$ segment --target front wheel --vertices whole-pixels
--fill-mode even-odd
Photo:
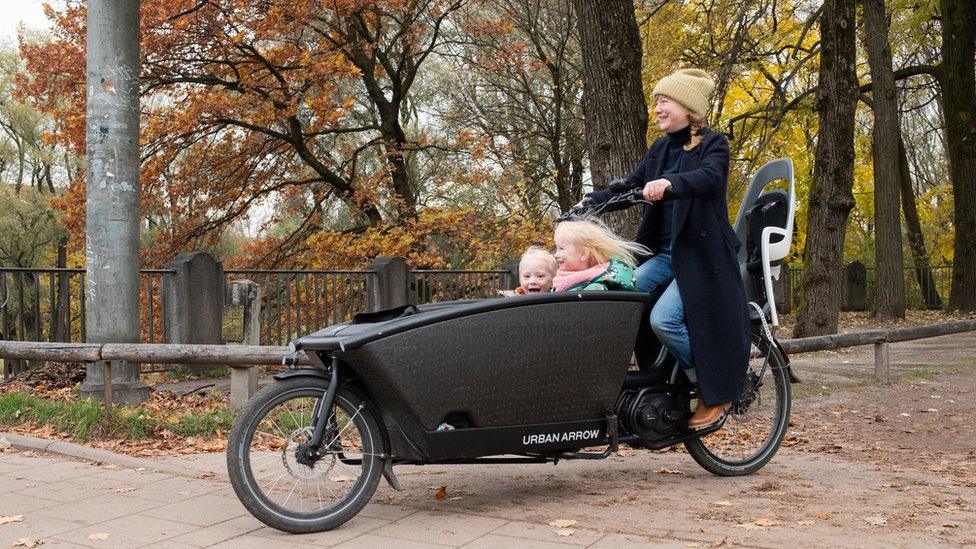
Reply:
[[[737,476],[753,474],[760,469],[775,455],[787,431],[791,407],[791,389],[786,359],[775,345],[771,345],[761,334],[761,328],[755,327],[751,335],[752,348],[742,396],[733,404],[722,429],[701,437],[690,439],[684,443],[689,453],[698,464],[713,474],[721,476]]]
[[[312,377],[299,377],[276,382],[258,392],[241,411],[229,436],[227,451],[227,465],[231,484],[242,503],[256,518],[271,527],[291,533],[304,533],[330,530],[351,519],[366,505],[376,488],[382,471],[384,442],[377,421],[365,401],[347,388],[340,388],[336,394],[319,458],[313,462],[300,458],[299,446],[307,442],[313,432],[327,386],[322,380]]]

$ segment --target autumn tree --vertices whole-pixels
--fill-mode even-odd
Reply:
[[[855,71],[855,0],[826,0],[820,20],[821,47],[820,54],[820,76],[816,95],[820,130],[816,147],[816,164],[810,198],[803,274],[801,284],[802,297],[793,336],[800,337],[836,333],[840,304],[841,276],[843,272],[843,249],[848,215],[854,204],[852,192],[854,160],[854,114],[857,98],[857,83]]]
[[[624,176],[636,167],[647,148],[647,128],[648,110],[642,85],[641,72],[642,49],[633,0],[572,0],[578,19],[583,66],[583,108],[586,125],[586,134],[591,176],[594,189],[603,189],[615,178]]]
[[[0,49],[0,181],[11,183],[18,192],[25,185],[40,192],[55,194],[56,179],[60,185],[65,179],[65,173],[75,168],[76,160],[62,149],[47,140],[46,136],[51,129],[53,123],[46,114],[38,110],[30,99],[16,93],[15,78],[25,69],[16,48],[4,47]],[[34,41],[39,38],[32,36],[22,36],[21,40]]]
[[[482,143],[492,165],[492,185],[515,198],[514,205],[528,210],[538,219],[551,212],[553,204],[563,212],[581,199],[586,149],[581,102],[582,96],[577,19],[568,0],[502,0],[469,7],[450,53],[450,77],[441,82],[448,97],[447,107],[442,114],[449,128],[469,133],[472,139]]]
[[[906,310],[902,237],[900,217],[900,188],[898,99],[893,70],[888,28],[888,17],[883,0],[861,0],[864,20],[864,42],[867,50],[871,76],[874,123],[872,135],[872,156],[874,169],[875,269],[877,278],[874,307],[875,317],[880,320],[904,318]]]
[[[950,175],[952,181],[955,231],[953,277],[949,308],[976,312],[976,64],[976,4],[970,0],[941,0],[943,73],[942,90],[945,112]]]
[[[273,197],[304,197],[290,213],[304,219],[282,245],[293,245],[319,229],[323,214],[338,199],[358,220],[350,228],[398,222],[414,215],[421,184],[410,180],[406,151],[416,145],[401,124],[411,89],[429,56],[439,47],[449,18],[461,5],[460,1],[313,2],[251,3],[172,1],[142,2],[143,102],[147,122],[143,131],[143,175],[147,223],[155,230],[157,245],[153,248],[162,259],[192,243],[205,244],[256,205]],[[63,133],[79,151],[84,138],[80,86],[83,82],[84,5],[70,1],[62,11],[51,13],[56,19],[55,37],[50,43],[22,48],[23,55],[41,76],[24,83],[25,89],[40,96],[69,96],[71,116],[61,119]]]

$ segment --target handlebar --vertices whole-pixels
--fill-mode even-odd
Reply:
[[[615,180],[608,186],[613,194],[607,201],[596,204],[582,202],[574,206],[564,213],[557,217],[556,221],[574,220],[592,216],[601,215],[608,212],[628,208],[638,204],[652,204],[656,202],[643,199],[643,188],[635,188],[629,187],[621,180]],[[673,190],[668,188],[659,202],[673,199]]]

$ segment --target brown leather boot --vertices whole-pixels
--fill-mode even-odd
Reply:
[[[731,402],[715,405],[707,405],[700,401],[693,416],[689,421],[688,428],[692,430],[701,430],[712,426],[719,422],[725,413],[731,406]]]

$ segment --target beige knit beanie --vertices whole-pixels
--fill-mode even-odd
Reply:
[[[692,113],[704,118],[709,108],[709,98],[714,88],[714,81],[705,71],[698,69],[681,69],[663,78],[658,82],[653,91],[653,96],[664,95],[676,101],[689,109]]]

